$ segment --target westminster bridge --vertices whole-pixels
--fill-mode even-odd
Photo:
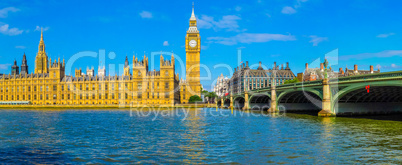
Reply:
[[[313,81],[279,85],[256,89],[244,92],[234,95],[229,95],[218,99],[218,106],[227,108],[246,109],[254,109],[267,110],[271,112],[280,111],[309,111],[313,110],[318,111],[319,116],[353,115],[358,114],[380,114],[397,113],[402,112],[402,71],[397,71],[393,72],[389,72],[352,76],[327,79]]]

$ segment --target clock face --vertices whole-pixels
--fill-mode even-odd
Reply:
[[[195,47],[197,45],[197,41],[193,40],[192,39],[189,43],[190,47]]]

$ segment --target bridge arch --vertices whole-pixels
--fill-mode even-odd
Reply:
[[[382,114],[391,113],[402,112],[402,83],[399,81],[391,81],[386,83],[382,82],[362,83],[352,85],[341,90],[333,96],[333,104],[332,111],[339,115],[364,114]],[[369,91],[367,91],[366,86],[370,85]]]
[[[322,93],[317,90],[311,90],[300,89],[296,90],[291,90],[280,93],[277,99],[278,106],[278,110],[283,111],[318,111],[322,109]]]
[[[242,109],[244,106],[245,102],[245,98],[241,96],[236,96],[238,97],[234,97],[233,100],[233,105],[235,109]]]
[[[216,102],[217,106],[217,107],[221,107],[222,103],[221,105],[221,99],[218,99],[217,104]]]
[[[268,110],[270,107],[271,98],[269,94],[264,92],[262,93],[256,93],[250,96],[249,103],[249,105],[250,109],[263,110]]]
[[[230,98],[228,97],[226,97],[222,100],[224,100],[224,106],[223,104],[224,108],[226,108],[230,107]]]

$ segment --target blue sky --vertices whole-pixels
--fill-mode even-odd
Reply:
[[[306,63],[310,63],[319,58],[323,61],[324,54],[338,48],[340,58],[338,64],[332,68],[346,67],[353,68],[354,63],[359,65],[359,69],[369,69],[369,65],[380,67],[382,72],[401,70],[402,44],[402,20],[401,15],[402,1],[396,0],[339,0],[335,1],[317,0],[282,0],[218,1],[204,0],[194,2],[202,44],[201,63],[210,68],[212,72],[211,78],[201,82],[207,89],[220,74],[228,75],[231,73],[224,66],[237,66],[240,61],[250,61],[250,64],[256,64],[259,60],[269,68],[275,60],[279,64],[289,62],[291,68],[295,74],[302,72]],[[142,57],[145,52],[149,57],[152,52],[174,52],[180,58],[185,59],[185,37],[191,12],[192,1],[161,1],[157,0],[139,1],[34,1],[12,1],[2,0],[0,4],[0,73],[9,73],[11,65],[15,58],[20,65],[24,51],[27,55],[30,72],[34,70],[34,62],[40,38],[40,27],[44,28],[44,38],[48,55],[53,59],[60,57],[68,60],[78,53],[97,52],[101,49],[105,50],[107,54],[114,51],[116,57],[105,62],[108,67],[111,63],[117,66],[124,63],[125,56],[128,55],[131,63],[133,53]],[[73,67],[98,66],[99,60],[89,57],[83,57],[74,62]],[[242,49],[242,60],[237,59],[237,48]],[[176,66],[177,72],[183,77],[180,66]],[[159,70],[159,62],[157,58],[154,67]],[[207,76],[207,71],[201,71],[202,76]]]

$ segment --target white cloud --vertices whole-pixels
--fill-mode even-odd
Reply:
[[[242,33],[232,37],[210,37],[206,38],[211,42],[217,43],[225,45],[234,45],[238,43],[260,43],[272,41],[292,41],[297,39],[294,36],[290,35],[277,34],[259,33]]]
[[[383,65],[377,64],[376,68],[381,69],[381,68],[385,70],[393,70],[401,68],[402,66],[397,65],[395,64],[387,65]]]
[[[17,46],[14,48],[21,49],[25,49],[27,47],[23,46]]]
[[[342,60],[358,59],[357,60],[372,58],[384,58],[396,56],[402,57],[402,50],[386,50],[381,52],[375,53],[364,53],[353,55],[348,55],[340,56],[339,59]]]
[[[297,0],[296,5],[293,6],[296,8],[302,7],[301,6],[301,4],[308,1],[309,0]]]
[[[296,13],[296,10],[293,8],[289,6],[285,6],[282,10],[281,12],[284,14],[292,14]]]
[[[168,41],[164,41],[163,44],[163,46],[169,46],[169,45]]]
[[[238,6],[236,6],[235,9],[235,11],[241,11],[242,9],[242,7]]]
[[[151,12],[145,11],[143,11],[140,13],[138,14],[142,17],[140,18],[153,18],[153,16]]]
[[[289,6],[287,6],[283,7],[282,11],[280,11],[284,14],[293,14],[297,12],[296,9],[301,7],[302,3],[309,1],[307,0],[297,0],[295,5],[293,7]]]
[[[0,33],[4,33],[3,34],[12,36],[21,34],[22,32],[23,34],[23,30],[21,30],[17,28],[9,28],[9,25],[7,24],[3,24],[5,25],[0,25]]]
[[[0,70],[7,70],[9,67],[10,66],[12,65],[10,64],[0,64]]]
[[[386,38],[390,36],[395,35],[395,33],[388,33],[384,34],[380,34],[376,36],[379,38]]]
[[[235,31],[239,32],[240,31],[245,31],[243,30],[239,30],[238,20],[242,20],[241,19],[239,16],[233,15],[227,15],[223,16],[220,20],[216,21],[215,22],[214,17],[209,16],[205,15],[202,15],[201,18],[197,18],[198,28],[203,29],[213,29],[216,31],[223,29],[225,29],[228,31]]]
[[[33,31],[41,31],[42,27],[44,32],[45,31],[49,30],[49,27],[36,26],[35,30]]]
[[[20,9],[13,7],[6,7],[8,8],[4,8],[0,10],[0,18],[6,18],[7,17],[9,12],[15,12],[20,11]]]
[[[308,36],[312,39],[308,42],[311,43],[313,43],[313,46],[318,46],[319,43],[325,41],[329,40],[328,39],[327,37],[319,37],[315,35],[310,35],[312,36]]]

